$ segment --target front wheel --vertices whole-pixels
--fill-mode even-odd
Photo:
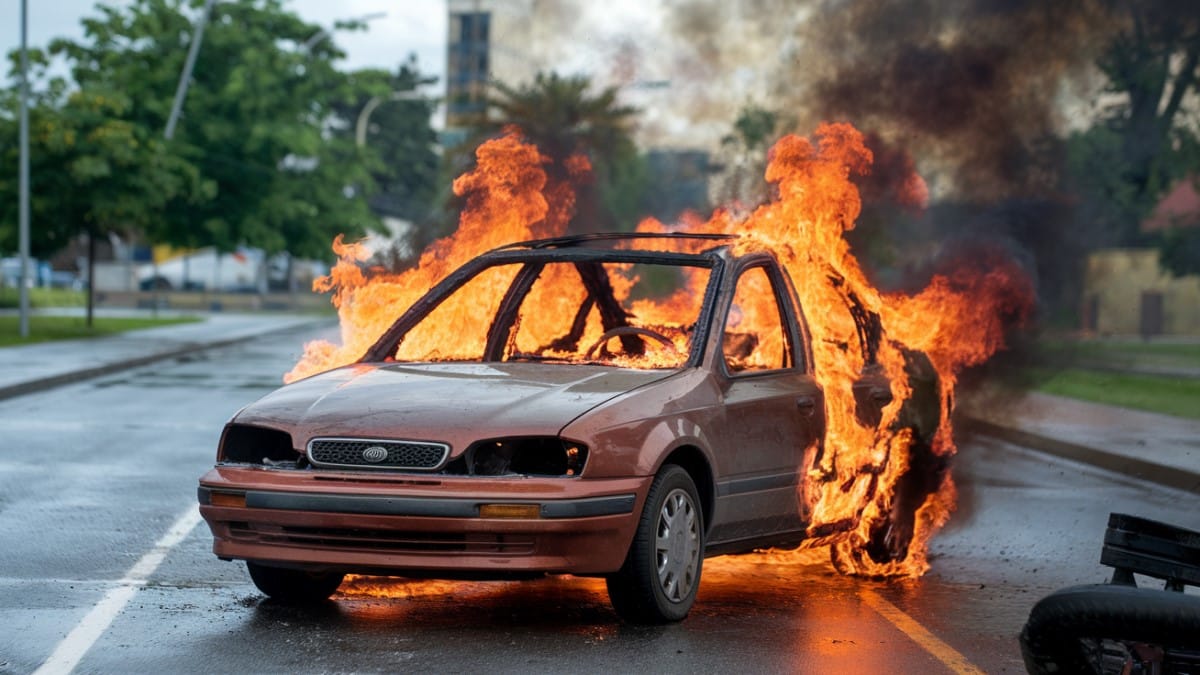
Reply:
[[[628,622],[654,624],[679,621],[686,617],[694,603],[701,575],[704,545],[704,518],[696,488],[689,474],[678,465],[668,465],[659,472],[651,486],[633,542],[622,569],[606,580],[611,603],[619,616]]]
[[[303,570],[275,567],[247,561],[246,565],[251,578],[257,588],[272,599],[291,604],[313,604],[327,599],[337,590],[344,578],[344,574],[329,572],[311,572]]]

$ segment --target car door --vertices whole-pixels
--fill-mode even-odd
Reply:
[[[714,444],[717,448],[716,504],[710,539],[713,543],[747,541],[802,531],[808,517],[800,493],[801,480],[824,432],[824,396],[811,371],[801,331],[780,270],[769,260],[752,263],[738,271],[723,314],[718,315],[722,328],[712,372],[723,401],[719,422],[712,427]]]

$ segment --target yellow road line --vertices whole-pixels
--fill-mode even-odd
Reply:
[[[914,619],[873,591],[864,589],[859,595],[867,605],[905,634],[922,648],[944,664],[953,672],[962,675],[984,675],[985,672],[970,662],[966,657],[934,635]]]

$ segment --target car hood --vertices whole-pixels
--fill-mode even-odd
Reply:
[[[631,390],[671,376],[677,371],[620,369],[599,366],[521,363],[469,364],[359,364],[339,368],[283,387],[241,411],[233,420],[238,423],[265,425],[289,431],[297,447],[303,447],[310,438],[324,436],[370,437],[447,442],[456,454],[477,439],[508,436],[556,434],[569,422],[602,403]]]

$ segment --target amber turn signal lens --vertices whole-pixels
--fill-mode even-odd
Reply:
[[[479,506],[479,516],[482,518],[535,519],[540,517],[540,504],[484,504]]]
[[[236,493],[212,492],[210,496],[210,503],[212,506],[231,507],[246,507],[246,497],[244,493]]]

